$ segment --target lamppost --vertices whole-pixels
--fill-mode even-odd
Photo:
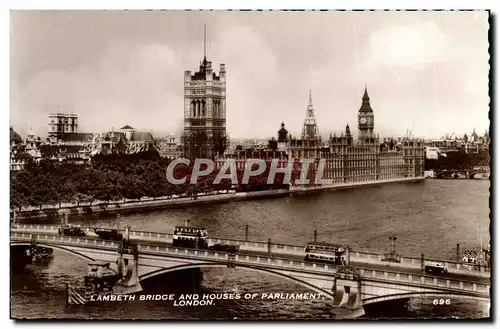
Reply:
[[[397,239],[397,236],[393,235],[394,236],[390,236],[389,238],[391,242],[391,250],[390,255],[392,260],[396,261],[397,260],[395,248],[395,243]]]
[[[480,238],[480,251],[482,252],[483,249],[482,244],[482,235],[481,226],[477,227],[479,228]]]

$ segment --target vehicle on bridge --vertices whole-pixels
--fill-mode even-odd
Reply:
[[[123,235],[116,229],[94,229],[95,233],[102,239],[109,240],[118,241],[122,241],[123,239]]]
[[[349,247],[344,245],[334,244],[322,242],[311,242],[306,245],[305,251],[306,255],[304,261],[309,261],[327,263],[332,263],[338,265],[349,266]]]
[[[208,241],[207,243],[208,235],[206,228],[184,227],[175,227],[173,233],[173,247],[181,247],[201,249],[208,249]]]
[[[225,252],[229,253],[234,254],[238,252],[240,248],[239,245],[223,244],[216,244],[211,246],[207,249],[215,251]]]
[[[424,268],[425,272],[432,273],[436,273],[445,274],[449,271],[448,270],[444,264],[436,262],[425,262],[424,264]]]
[[[58,232],[60,235],[71,236],[84,237],[87,235],[86,234],[82,228],[78,225],[76,226],[66,224],[68,225],[61,225],[63,226],[59,227]]]

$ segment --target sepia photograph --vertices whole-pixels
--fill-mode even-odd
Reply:
[[[491,319],[491,228],[490,42],[491,14],[488,10],[410,11],[376,10],[11,10],[9,14],[10,126],[10,318],[14,320],[247,320],[372,321],[378,320]]]

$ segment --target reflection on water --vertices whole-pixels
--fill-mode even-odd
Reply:
[[[421,252],[436,258],[454,259],[456,242],[465,249],[479,247],[481,232],[485,244],[489,235],[489,181],[449,181],[431,180],[416,184],[396,184],[379,187],[340,191],[313,196],[283,198],[200,206],[124,215],[120,218],[121,225],[130,224],[134,229],[169,232],[177,225],[182,225],[185,219],[190,219],[192,224],[206,227],[210,235],[243,239],[246,225],[250,225],[250,239],[264,241],[271,236],[273,241],[292,244],[302,244],[312,239],[313,231],[318,230],[318,240],[350,244],[355,250],[386,252],[389,247],[388,235],[398,235],[397,251],[401,253],[418,257]],[[175,307],[171,301],[142,301],[105,303],[80,307],[66,307],[65,292],[66,283],[77,283],[86,273],[87,260],[55,250],[53,262],[48,266],[29,265],[24,271],[11,276],[12,316],[18,318],[57,318],[218,319],[333,319],[345,316],[345,310],[333,310],[328,301],[318,300],[234,300],[216,301],[215,305],[203,307]],[[181,291],[216,293],[224,292],[279,293],[309,292],[305,288],[278,277],[241,269],[213,268],[203,270],[203,279],[199,285],[183,285]],[[418,318],[441,317],[477,318],[489,316],[489,304],[475,301],[452,299],[451,305],[433,305],[431,298],[415,298],[410,300],[404,312],[398,313],[401,317]],[[115,226],[114,218],[103,216],[72,217],[70,221],[84,225]],[[165,277],[163,282],[153,284],[153,290],[175,291],[181,285]],[[363,318],[381,317],[383,312],[379,310],[374,314],[365,314]]]

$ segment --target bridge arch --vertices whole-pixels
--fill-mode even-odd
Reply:
[[[94,261],[95,259],[90,257],[86,255],[65,247],[63,246],[51,244],[37,242],[36,245],[42,247],[58,250],[75,255],[76,255],[87,260]],[[28,247],[32,245],[28,242],[11,242],[10,245],[13,246],[26,246]]]
[[[373,304],[386,301],[392,300],[413,298],[420,297],[433,297],[441,299],[450,298],[454,298],[469,299],[483,301],[490,301],[489,297],[483,297],[471,295],[466,293],[462,294],[454,292],[438,291],[429,291],[425,292],[418,292],[406,293],[394,294],[382,296],[378,296],[365,299],[362,301],[363,305]]]
[[[302,286],[324,295],[331,299],[334,299],[332,292],[316,287],[316,286],[305,281],[270,269],[260,267],[243,265],[237,265],[236,267],[258,272],[265,273],[280,277],[285,278]],[[157,270],[140,276],[139,279],[141,281],[160,275],[181,270],[199,268],[222,267],[227,267],[227,262],[225,263],[194,263],[176,266]],[[332,279],[332,287],[333,285],[333,277]]]

